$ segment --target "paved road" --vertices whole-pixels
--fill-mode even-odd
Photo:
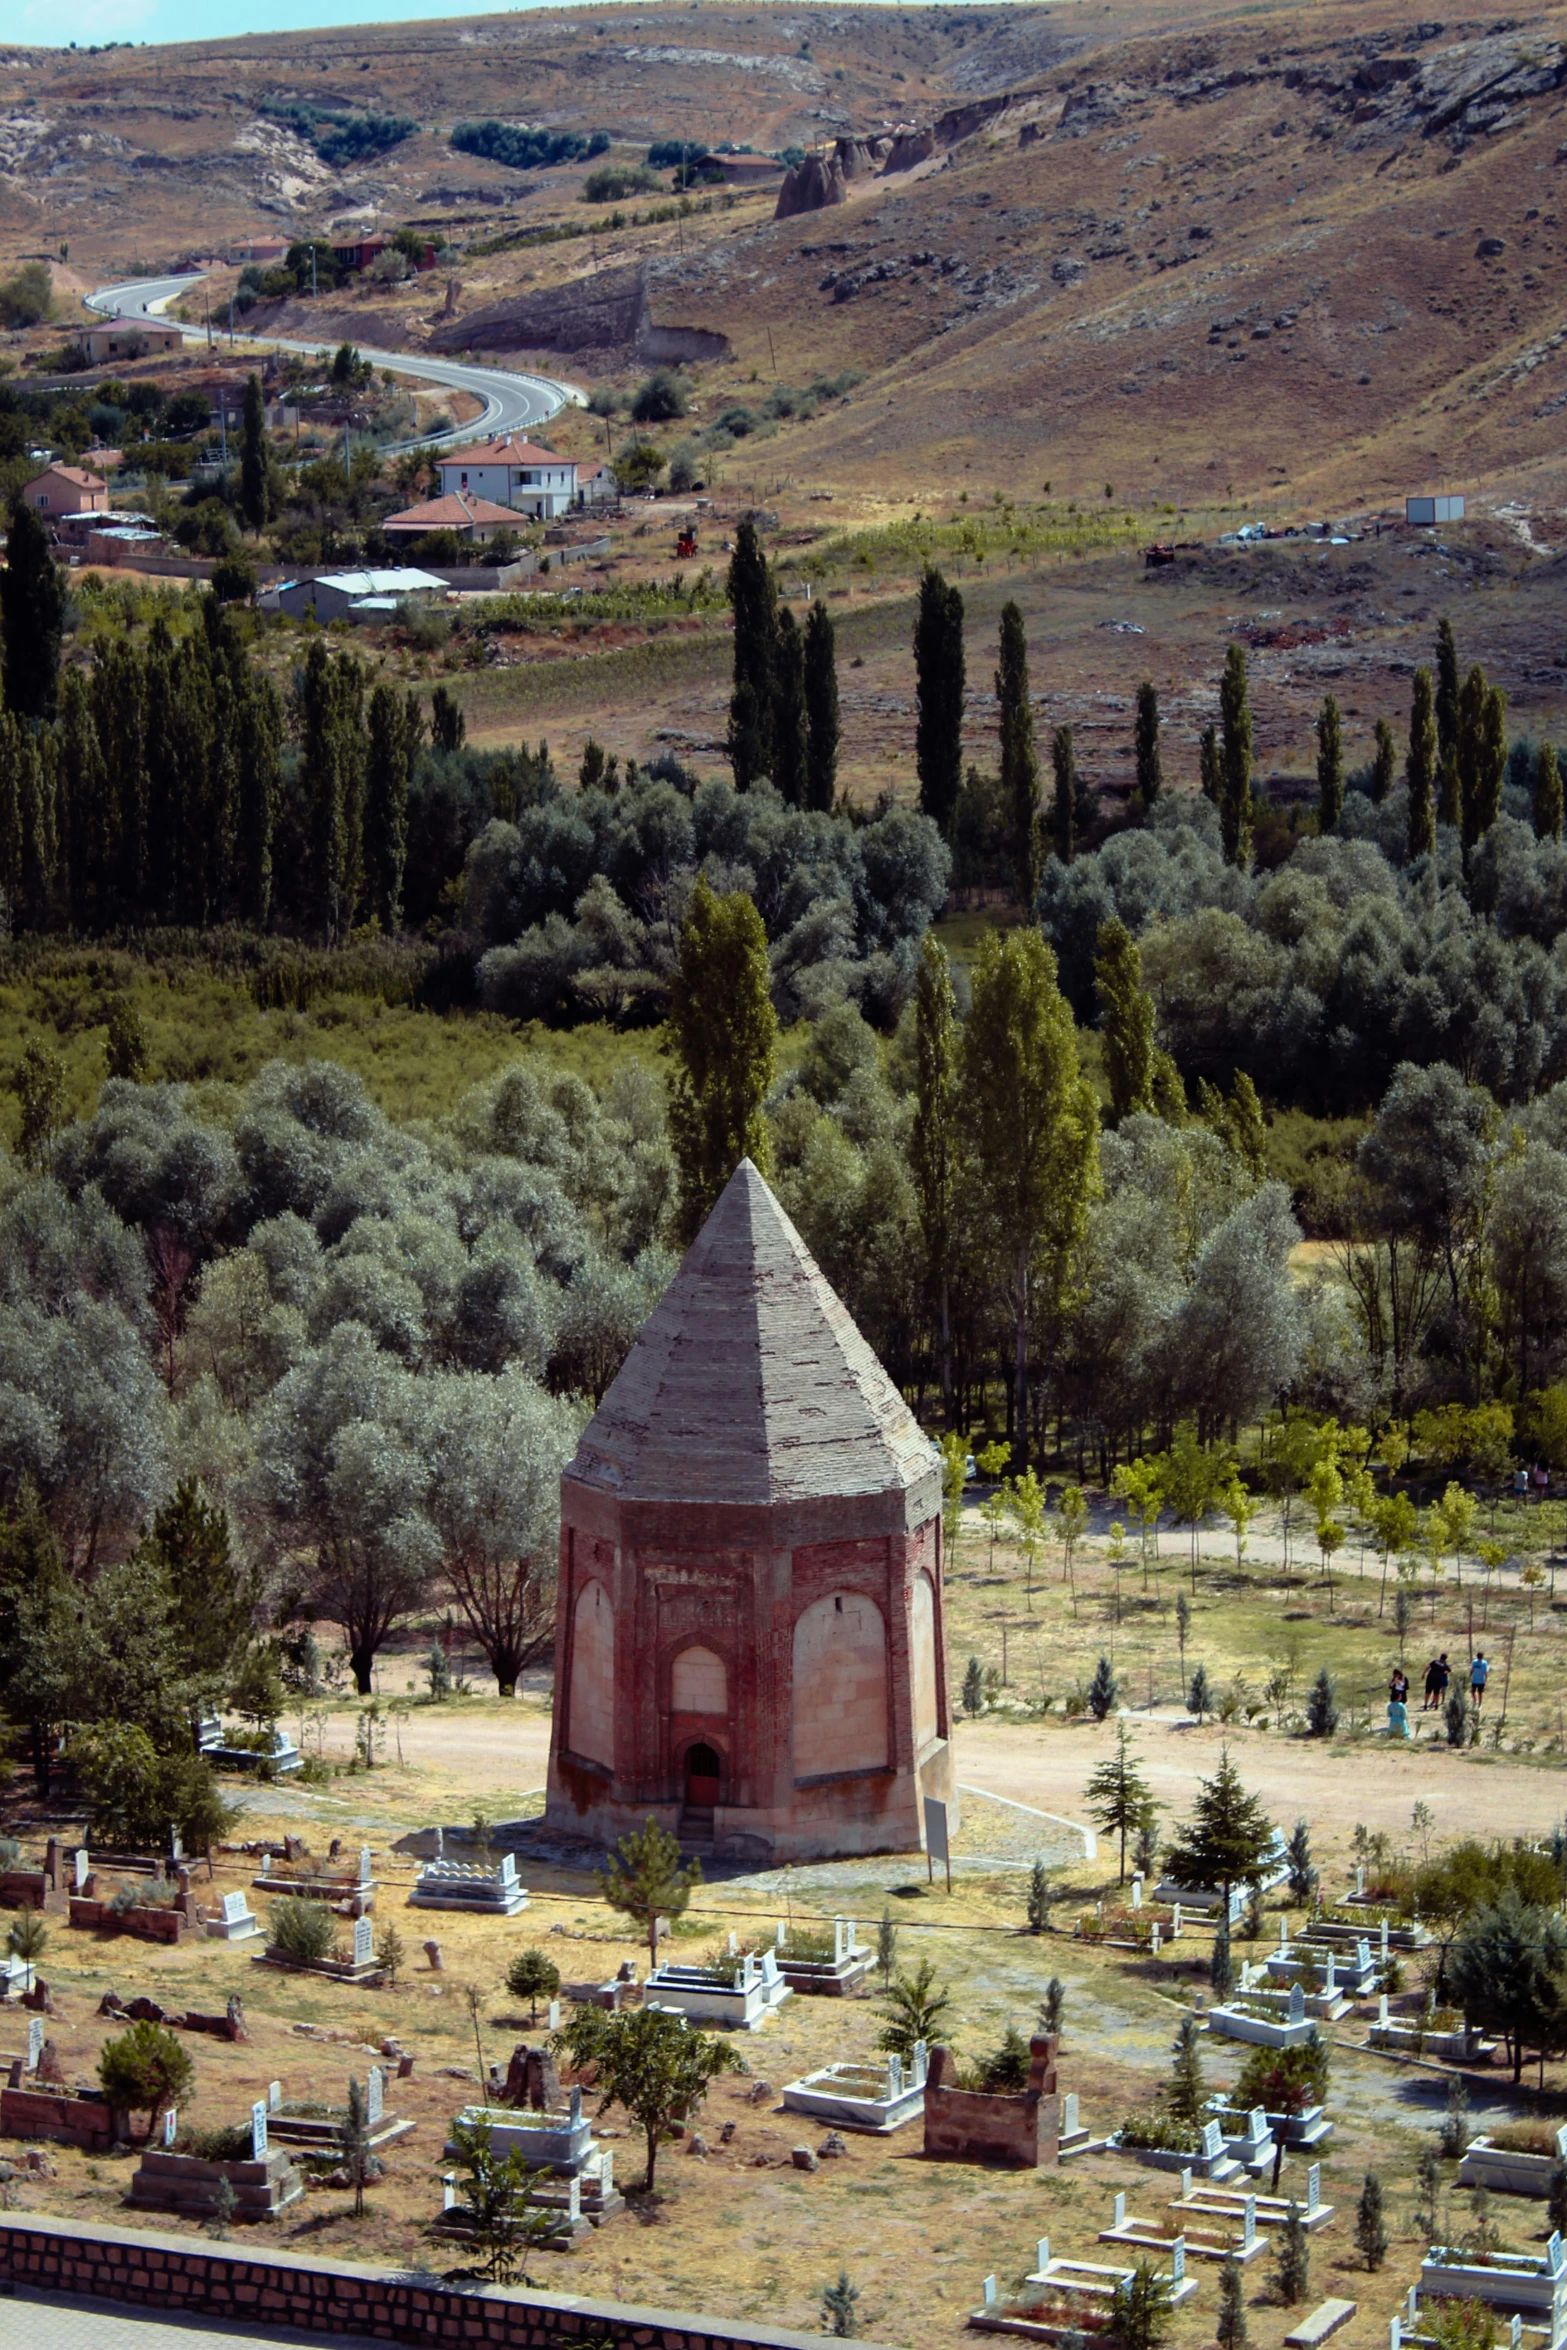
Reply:
[[[578,387],[541,376],[360,346],[360,353],[379,369],[473,394],[485,404],[480,418],[446,433],[425,435],[397,447],[439,446],[541,426],[570,402],[583,403]],[[180,325],[164,316],[166,304],[201,280],[197,272],[177,276],[128,282],[103,288],[87,297],[87,306],[107,316],[131,319],[163,318],[163,323]],[[264,338],[270,345],[304,355],[330,355],[336,344]],[[199,340],[205,329],[181,328],[190,340]]]
[[[301,2344],[315,2338],[297,2332],[224,2325],[205,2320],[154,2314],[93,2301],[37,2295],[20,2290],[14,2299],[0,2300],[0,2342],[20,2350],[24,2342],[33,2350],[249,2350],[301,2350]],[[336,2350],[373,2350],[367,2338],[332,2336]]]

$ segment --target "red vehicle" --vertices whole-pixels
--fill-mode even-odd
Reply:
[[[694,529],[683,529],[678,533],[676,551],[678,558],[691,558],[697,554],[697,537]]]

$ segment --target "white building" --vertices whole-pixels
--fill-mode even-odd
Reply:
[[[278,609],[297,619],[310,612],[324,625],[339,617],[363,621],[391,620],[405,604],[448,592],[446,580],[435,574],[414,568],[390,568],[317,575],[280,584],[264,591],[257,601],[261,609]]]
[[[510,435],[441,454],[436,460],[442,496],[469,495],[546,521],[569,509],[577,499],[577,464],[546,448]]]

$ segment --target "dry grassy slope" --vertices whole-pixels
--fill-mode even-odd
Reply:
[[[849,362],[886,369],[868,393],[769,454],[843,485],[937,501],[957,487],[1096,491],[1188,502],[1277,487],[1292,505],[1365,505],[1433,480],[1548,501],[1560,496],[1567,353],[1559,305],[1560,189],[1567,92],[1556,87],[1567,12],[1496,31],[1481,17],[1422,41],[1405,13],[1337,10],[1259,17],[1188,39],[1140,41],[1057,71],[960,147],[933,178],[875,186],[844,207],[725,244],[656,274],[655,316],[721,326],[754,352],[771,322],[783,375]]]
[[[1099,0],[1070,9],[1070,33],[1056,30],[1056,12],[1042,8],[903,9],[711,4],[545,11],[410,25],[377,25],[191,46],[83,52],[0,50],[0,243],[46,232],[106,262],[167,258],[185,246],[272,227],[318,224],[374,206],[403,214],[426,203],[519,201],[531,212],[575,191],[581,172],[518,175],[452,151],[446,136],[459,118],[492,115],[587,131],[601,127],[638,143],[660,134],[774,146],[930,116],[967,97],[1009,86],[1106,33],[1111,13]],[[271,96],[410,114],[427,127],[422,134],[361,170],[336,174],[293,134],[257,118],[256,103]],[[1168,0],[1134,0],[1134,23],[1152,21]]]

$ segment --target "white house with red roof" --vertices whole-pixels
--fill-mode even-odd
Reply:
[[[467,496],[546,520],[568,510],[577,500],[577,464],[538,444],[510,435],[439,454],[436,461],[442,496]]]
[[[107,485],[101,477],[76,466],[55,462],[26,484],[22,491],[23,502],[42,516],[53,518],[69,515],[107,512],[109,502]]]

